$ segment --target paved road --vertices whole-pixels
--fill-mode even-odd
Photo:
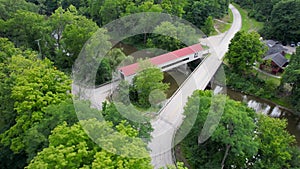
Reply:
[[[205,59],[202,63],[189,77],[169,100],[168,104],[162,109],[158,118],[152,121],[152,125],[154,129],[152,133],[153,140],[148,145],[151,150],[152,163],[155,169],[169,164],[173,164],[171,149],[172,147],[172,138],[177,128],[181,125],[183,117],[182,115],[184,107],[188,97],[192,95],[193,91],[197,89],[205,89],[207,85],[215,73],[222,62],[222,59],[228,48],[228,46],[235,33],[241,28],[241,17],[238,11],[231,5],[229,6],[233,13],[234,19],[231,29],[226,33],[200,40],[211,47],[215,53]],[[102,103],[110,93],[111,89],[115,88],[119,82],[115,82],[96,89],[84,89],[74,85],[72,87],[72,93],[78,95],[82,98],[88,99],[92,102],[92,106],[101,109],[102,107]]]
[[[172,97],[166,106],[162,109],[158,118],[152,122],[154,130],[152,133],[153,140],[148,145],[151,150],[152,165],[156,168],[160,168],[169,164],[173,164],[172,155],[171,151],[172,147],[173,136],[177,128],[181,125],[183,118],[183,108],[185,105],[189,96],[191,96],[194,90],[199,89],[204,90],[208,84],[222,62],[222,59],[227,51],[230,41],[234,36],[236,32],[240,30],[241,26],[241,17],[237,9],[230,5],[230,9],[232,10],[234,19],[232,26],[229,31],[220,35],[207,38],[200,40],[207,44],[214,49],[215,53],[212,53],[212,56],[207,57],[202,63],[181,86],[177,91]]]

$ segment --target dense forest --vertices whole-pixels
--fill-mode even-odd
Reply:
[[[103,149],[90,139],[82,127],[93,123],[101,129],[104,123],[91,118],[86,118],[79,121],[75,112],[71,93],[71,70],[74,63],[85,43],[97,31],[101,33],[102,40],[106,40],[107,47],[112,48],[110,37],[104,34],[106,30],[100,27],[123,16],[138,12],[165,12],[188,20],[200,28],[205,26],[205,21],[209,16],[220,17],[227,13],[229,0],[225,0],[217,2],[212,0],[201,1],[181,0],[176,1],[166,0],[159,1],[147,0],[143,1],[129,0],[27,0],[0,0],[0,62],[1,66],[0,73],[0,99],[2,103],[0,107],[0,169],[29,168],[152,168],[149,155],[142,159],[129,158],[114,154]],[[151,139],[150,134],[152,128],[149,122],[145,122],[141,125],[125,119],[118,111],[113,103],[106,103],[101,112],[90,108],[90,104],[86,102],[80,102],[81,107],[84,107],[85,113],[92,112],[100,113],[112,128],[130,137],[142,137],[146,143]],[[112,79],[111,73],[119,63],[128,57],[121,48],[113,48],[101,62],[98,71],[96,84],[101,84]],[[146,40],[141,36],[133,40],[145,45],[172,50],[181,48],[183,44],[171,41],[167,38],[149,35]],[[123,150],[142,152],[146,151],[146,145],[138,145],[134,147],[128,147]],[[150,104],[139,98],[136,105],[147,106]],[[163,29],[171,23],[162,23],[159,29]],[[137,82],[137,87],[144,89],[142,82]],[[116,137],[109,141],[113,143],[121,139]],[[152,38],[160,41],[147,40]],[[167,43],[178,44],[173,46]],[[178,167],[183,166],[179,162]]]
[[[147,143],[152,139],[150,134],[153,129],[150,123],[150,119],[145,119],[142,124],[128,120],[121,115],[115,103],[109,102],[104,103],[101,111],[91,108],[90,102],[82,101],[77,103],[82,109],[85,117],[78,120],[78,115],[74,108],[71,91],[73,64],[87,41],[97,32],[101,40],[105,41],[108,48],[112,48],[111,37],[105,34],[106,30],[102,27],[114,20],[137,12],[164,12],[187,20],[209,35],[212,29],[212,18],[220,18],[228,13],[229,0],[74,0],[0,0],[0,102],[0,169],[7,169],[30,168],[34,169],[45,168],[143,168],[152,168],[150,156],[147,151]],[[239,168],[251,166],[258,168],[262,167],[269,168],[274,159],[276,165],[288,168],[299,167],[299,151],[294,147],[295,139],[285,131],[286,122],[256,115],[252,111],[239,103],[229,100],[227,104],[225,113],[218,131],[212,138],[202,145],[189,147],[188,144],[195,143],[195,135],[198,131],[196,125],[183,144],[187,153],[187,159],[192,166],[201,164],[211,169],[215,166],[229,168],[230,162]],[[299,26],[294,22],[288,27],[279,23],[275,18],[281,13],[285,13],[292,18],[299,15],[299,0],[277,1],[271,1],[274,8],[269,8],[269,1],[263,5],[249,1],[235,1],[242,6],[253,10],[252,16],[267,23],[262,35],[280,40],[287,41],[299,39]],[[134,84],[130,86],[124,82],[125,88],[130,88],[130,98],[139,109],[151,107],[151,103],[148,99],[151,91],[157,89],[167,90],[168,85],[162,83],[163,75],[157,68],[152,68],[140,72],[134,80]],[[174,36],[182,36],[189,30],[181,23],[162,22],[159,26],[155,27],[153,34],[140,35],[124,40],[126,44],[165,49],[171,51],[186,46],[179,41],[155,34],[157,32],[169,29],[175,30]],[[144,142],[129,147],[121,146],[122,150],[126,153],[137,152],[143,154],[145,158],[131,158],[122,156],[102,148],[85,132],[84,127],[100,131],[98,136],[103,137],[102,133],[107,132],[117,131],[130,138],[143,138]],[[122,48],[113,48],[102,60],[99,66],[95,84],[101,84],[112,80],[112,73],[123,60],[130,59],[124,52]],[[293,96],[298,98],[299,85],[299,76],[291,76],[287,73],[284,82],[293,84]],[[206,111],[209,106],[210,93],[197,91],[190,100],[197,100],[197,95],[203,96],[204,101],[201,110]],[[153,93],[151,101],[158,102],[165,97],[164,93]],[[106,140],[108,145],[118,143],[122,138],[116,136]],[[293,54],[294,65],[289,70],[291,75],[298,67],[298,58]],[[106,122],[96,119],[91,114],[101,114]],[[197,117],[197,124],[202,125],[204,114]],[[287,12],[288,5],[292,5],[298,10]],[[234,134],[246,136],[241,141]],[[124,101],[121,90],[117,98]],[[178,163],[177,168],[185,168],[182,163]],[[281,35],[282,28],[290,30]],[[186,115],[190,110],[188,102],[186,110]],[[125,113],[133,110],[124,108]],[[223,156],[225,152],[230,152],[230,155]],[[151,73],[155,79],[147,77]],[[137,119],[141,115],[136,112]],[[259,42],[252,45],[260,46]],[[183,29],[177,32],[178,27]],[[194,40],[199,37],[190,37]],[[234,114],[237,110],[242,112]],[[270,143],[270,138],[275,140]],[[145,81],[151,83],[145,85]],[[227,133],[224,137],[221,133]],[[278,135],[272,134],[276,131]]]
[[[249,16],[255,18],[256,20],[264,22],[264,28],[260,32],[261,35],[267,39],[272,39],[280,41],[285,44],[293,42],[300,42],[300,31],[299,33],[300,27],[300,0],[234,0],[233,2],[237,3],[242,7],[249,10]]]

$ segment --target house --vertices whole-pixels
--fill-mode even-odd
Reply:
[[[288,49],[286,48],[281,44],[273,40],[267,40],[263,42],[268,46],[268,50],[266,53],[264,58],[263,59],[264,62],[260,65],[260,69],[267,69],[269,68],[271,73],[276,74],[284,71],[284,69],[288,64],[289,61],[285,58],[285,55],[288,51]],[[271,64],[269,66],[268,61],[269,60],[271,60]]]
[[[278,53],[271,54],[264,57],[263,60],[264,62],[260,65],[260,69],[264,69],[268,67],[272,68],[271,69],[271,73],[275,74],[283,72],[285,67],[287,66],[289,62],[288,59],[286,59],[284,55],[286,53],[282,52],[276,52]],[[269,65],[267,64],[267,60],[271,60],[271,65]]]
[[[277,42],[273,40],[267,40],[263,42],[270,48],[276,45],[278,42]]]

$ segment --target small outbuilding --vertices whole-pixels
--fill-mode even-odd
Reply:
[[[282,52],[276,52],[278,53],[271,54],[264,57],[263,60],[264,62],[260,65],[260,69],[264,69],[268,67],[271,68],[271,73],[275,74],[283,72],[285,67],[287,66],[289,62],[288,59],[286,59],[284,55],[286,53]],[[271,64],[269,66],[268,64],[268,60],[271,60]]]

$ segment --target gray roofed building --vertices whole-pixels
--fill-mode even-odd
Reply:
[[[289,50],[287,49],[282,45],[280,44],[276,44],[272,47],[269,47],[269,49],[266,54],[267,56],[270,55],[277,53],[280,53],[284,51],[285,52],[287,52]]]
[[[264,58],[262,59],[264,60],[268,60],[270,59],[277,65],[281,68],[283,68],[289,61],[280,53],[282,52],[277,52],[279,53],[273,53],[275,54],[268,55]]]
[[[267,40],[263,42],[270,48],[277,44],[279,42],[277,42],[273,40]]]

